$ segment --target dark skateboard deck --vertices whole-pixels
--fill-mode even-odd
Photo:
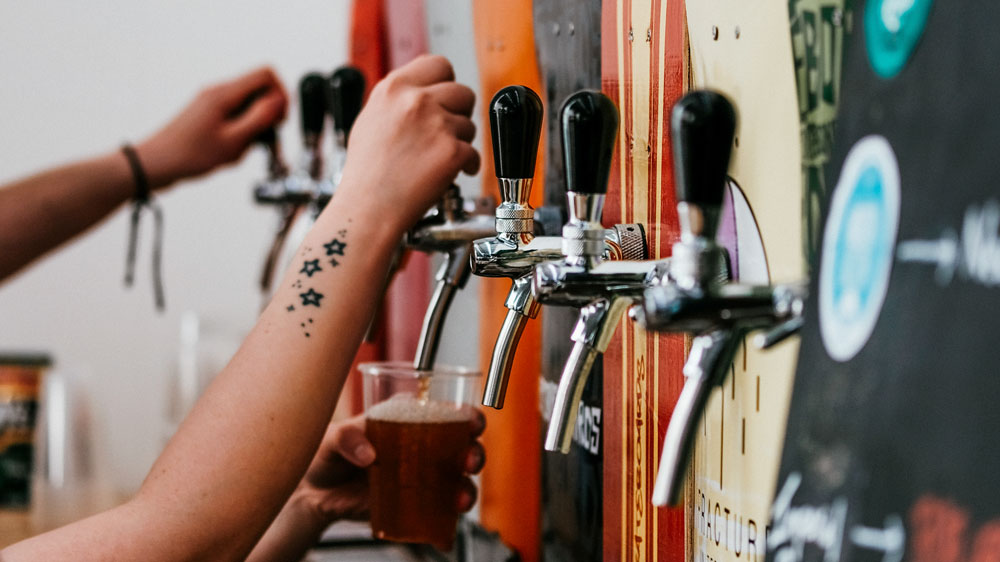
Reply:
[[[602,560],[603,448],[601,440],[603,405],[602,367],[598,363],[591,373],[580,406],[580,421],[570,453],[542,452],[542,530],[544,559],[549,560]],[[545,155],[545,206],[560,209],[566,217],[566,186],[563,168],[560,117],[561,104],[572,94],[583,89],[600,90],[601,0],[536,0],[533,7],[534,33],[543,87],[540,92],[545,110],[545,132],[543,140]],[[576,308],[545,307],[541,317],[543,349],[541,360],[541,388],[542,436],[547,425],[556,388],[572,346],[570,335],[579,315]]]

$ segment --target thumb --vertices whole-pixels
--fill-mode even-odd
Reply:
[[[335,443],[335,448],[340,455],[348,461],[356,466],[363,468],[368,466],[374,462],[376,454],[374,448],[365,435],[363,424],[357,424],[353,423],[342,426]]]

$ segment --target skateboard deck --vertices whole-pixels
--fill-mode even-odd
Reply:
[[[385,358],[389,360],[413,361],[419,340],[423,318],[430,299],[432,273],[430,266],[430,256],[419,252],[407,251],[386,293],[385,300],[386,329]],[[400,67],[418,56],[427,52],[427,31],[423,0],[382,0],[384,4],[386,51],[389,70]]]
[[[687,4],[691,89],[710,88],[726,94],[736,107],[738,118],[729,175],[746,200],[749,217],[745,217],[742,232],[737,232],[737,244],[752,247],[756,236],[764,251],[756,266],[739,261],[738,279],[751,282],[787,282],[801,280],[805,274],[802,235],[802,193],[799,121],[788,6],[776,2],[752,5],[736,0],[710,2],[691,2]],[[775,484],[798,343],[793,339],[764,352],[744,343],[723,386],[715,390],[706,407],[696,441],[687,493],[689,556],[696,560],[763,560],[770,502]],[[680,371],[660,375],[669,379],[679,379]]]
[[[385,42],[384,6],[381,0],[356,0],[352,3],[349,52],[350,64],[361,71],[365,79],[366,98],[372,87],[387,73],[387,64]],[[363,409],[363,389],[361,373],[356,369],[359,363],[374,361],[384,358],[385,344],[384,337],[385,310],[381,307],[373,324],[379,329],[373,335],[373,341],[362,343],[352,365],[350,373],[336,411],[336,416],[345,418],[361,413]]]
[[[581,403],[581,421],[570,453],[542,452],[542,516],[543,556],[545,560],[600,561],[602,556],[603,448],[599,438],[603,413],[603,388],[601,368],[598,364],[591,372]],[[540,70],[544,86],[540,92],[545,110],[545,206],[561,210],[565,217],[567,201],[562,151],[560,117],[561,106],[569,96],[582,89],[600,90],[601,0],[535,0],[533,8],[534,32]],[[572,346],[570,337],[579,315],[579,309],[564,307],[545,307],[541,317],[542,340],[545,344],[541,362],[542,414],[543,429],[547,426],[558,382]]]
[[[612,170],[604,217],[605,224],[639,222],[646,226],[651,258],[668,257],[672,244],[679,237],[669,134],[670,107],[683,94],[686,72],[684,9],[682,1],[604,0],[602,11],[602,90],[619,105],[620,121],[616,160]],[[681,508],[657,509],[650,502],[661,442],[682,383],[680,371],[684,358],[684,339],[680,336],[647,334],[628,319],[624,319],[604,358],[604,427],[605,451],[604,474],[604,561],[685,560],[684,512]]]
[[[883,560],[942,561],[996,559],[1000,537],[1000,487],[997,483],[1000,455],[992,429],[1000,420],[995,404],[1000,388],[996,376],[997,244],[1000,221],[995,154],[1000,116],[989,110],[1000,87],[1000,80],[986,54],[1000,44],[989,20],[968,17],[985,6],[978,2],[915,2],[896,5],[876,0],[854,4],[854,28],[845,58],[844,92],[826,184],[833,187],[826,206],[819,266],[811,290],[768,543],[772,560]],[[823,533],[810,535],[799,514],[818,514],[810,527]]]
[[[385,9],[384,0],[353,0],[351,10],[351,20],[349,53],[350,63],[361,71],[365,79],[365,98],[375,85],[388,71],[388,62],[386,40]]]
[[[527,323],[517,350],[503,409],[498,411],[486,407],[487,427],[482,439],[491,457],[482,474],[480,491],[481,521],[484,527],[499,532],[503,541],[515,548],[525,562],[538,560],[540,555],[540,533],[539,512],[541,505],[539,475],[541,447],[540,440],[538,385],[541,358],[541,322],[537,319]],[[479,134],[482,139],[482,194],[500,200],[489,136],[488,103],[496,91],[508,85],[522,84],[538,92],[542,91],[536,58],[532,24],[532,2],[528,0],[501,2],[490,0],[473,0],[473,11],[476,55],[479,63]],[[504,305],[510,286],[510,280],[483,278],[481,282],[480,331],[479,354],[481,372],[487,372],[492,350],[507,310]],[[537,159],[530,204],[537,208],[543,201],[545,160],[541,149]],[[544,129],[540,146],[544,146],[545,134]]]
[[[816,260],[820,230],[821,206],[829,191],[825,178],[825,169],[832,153],[838,102],[841,90],[842,58],[845,41],[854,24],[850,0],[792,0],[788,3],[790,27],[800,121],[803,196],[802,203],[804,253],[811,270]]]

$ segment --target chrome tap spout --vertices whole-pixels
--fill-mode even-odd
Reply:
[[[580,400],[585,386],[595,362],[606,350],[618,324],[624,313],[633,302],[633,298],[625,296],[616,296],[611,298],[594,301],[581,309],[579,318],[571,337],[574,344],[561,375],[554,403],[544,446],[546,450],[568,453],[573,439]]]
[[[658,471],[653,492],[652,504],[660,506],[677,504],[682,496],[682,484],[694,444],[694,439],[700,419],[700,414],[704,409],[712,390],[724,379],[744,332],[737,330],[721,329],[696,337],[683,371],[686,379],[666,432]]]
[[[514,354],[528,320],[537,317],[540,307],[531,294],[531,282],[528,276],[515,279],[505,304],[508,310],[494,346],[483,394],[483,405],[497,409],[502,409],[512,367]]]
[[[560,261],[552,261],[562,259],[563,238],[548,236],[534,237],[528,244],[514,245],[500,238],[477,240],[473,247],[472,272],[483,277],[512,277],[513,283],[505,304],[508,311],[494,347],[484,389],[483,404],[498,409],[502,408],[516,349],[527,321],[537,316],[540,306],[532,294],[533,276],[539,274],[539,268],[565,265]],[[645,257],[644,229],[638,224],[617,225],[604,231],[604,258],[609,260],[640,259]],[[625,261],[609,262],[606,269],[620,276],[617,283],[625,283],[635,288],[637,294],[641,293],[649,266],[636,268]],[[588,304],[594,297],[588,297],[581,304]],[[591,295],[599,293],[590,290]]]
[[[414,363],[415,370],[428,371],[433,369],[444,323],[455,293],[467,284],[471,271],[472,241],[494,232],[493,218],[484,214],[467,212],[457,186],[452,186],[436,209],[406,235],[406,244],[409,248],[428,253],[443,253],[444,260],[436,276],[436,287],[424,318]],[[476,208],[492,208],[490,203],[476,205]]]

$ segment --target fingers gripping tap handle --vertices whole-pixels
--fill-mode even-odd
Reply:
[[[517,85],[505,87],[497,92],[490,103],[490,122],[496,177],[504,179],[526,179],[533,178],[543,115],[542,102],[537,94],[528,87]]]
[[[326,81],[326,97],[327,107],[332,118],[334,129],[337,134],[338,138],[342,138],[345,146],[353,125],[362,108],[366,83],[363,74],[355,67],[345,65],[336,69]]]
[[[564,168],[567,190],[575,193],[600,195],[606,193],[614,147],[619,121],[617,108],[609,98],[600,92],[585,90],[570,96],[562,107],[560,118],[561,128],[561,136],[564,158]]]
[[[683,231],[690,234],[714,237],[722,204],[727,178],[727,172],[733,144],[736,124],[736,111],[724,95],[712,91],[702,90],[690,92],[676,103],[671,116],[671,129],[678,201]]]
[[[303,135],[307,140],[311,137],[317,139],[321,136],[323,129],[326,112],[326,79],[318,73],[309,73],[304,76],[299,84],[299,90],[301,117],[301,123]]]

